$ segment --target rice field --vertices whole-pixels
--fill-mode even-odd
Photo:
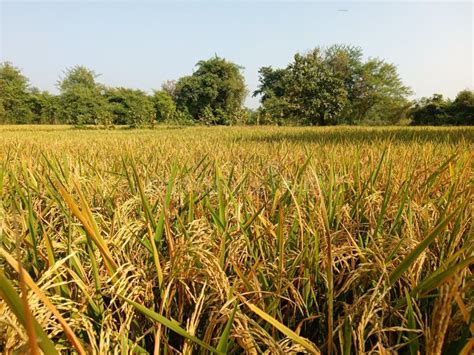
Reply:
[[[269,354],[472,353],[474,344],[473,162],[474,128],[341,127],[311,128],[243,127],[158,127],[152,130],[77,130],[64,126],[0,126],[0,353],[159,354],[224,353]]]

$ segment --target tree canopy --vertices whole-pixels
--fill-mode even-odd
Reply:
[[[105,97],[105,87],[96,82],[97,74],[93,71],[83,66],[76,66],[66,70],[64,77],[57,83],[61,93],[60,100],[60,114],[65,122],[76,125],[89,124],[109,124],[111,120],[107,99]]]
[[[474,91],[466,90],[461,90],[453,101],[446,99],[440,94],[435,94],[431,97],[427,98],[423,98],[417,101],[410,111],[410,115],[412,119],[412,124],[417,125],[474,125]]]
[[[411,93],[410,89],[403,84],[394,65],[379,59],[370,59],[364,62],[362,50],[358,47],[343,45],[334,45],[325,49],[318,47],[304,54],[296,54],[293,61],[286,68],[276,69],[269,67],[262,67],[259,72],[260,76],[260,84],[253,96],[260,95],[263,113],[276,116],[274,120],[278,121],[283,117],[305,123],[318,124],[354,123],[366,120],[387,122],[392,123],[402,118],[409,107],[409,102],[407,98]]]
[[[178,109],[185,111],[195,120],[210,124],[223,124],[232,122],[235,118],[235,113],[241,111],[246,94],[245,82],[239,66],[222,58],[216,56],[208,60],[199,61],[196,65],[197,69],[192,75],[183,77],[177,81],[175,90],[176,102]]]
[[[289,110],[295,117],[299,117],[303,120],[311,124],[320,125],[324,125],[333,120],[340,113],[344,106],[346,99],[347,93],[344,89],[344,84],[342,80],[331,73],[330,68],[326,65],[325,60],[318,48],[305,54],[296,54],[293,61],[287,68],[285,97],[289,104]]]
[[[160,90],[154,92],[152,99],[154,107],[156,114],[156,119],[158,122],[171,121],[174,117],[176,113],[176,105],[174,101],[172,96],[169,91]]]
[[[247,109],[243,105],[247,92],[241,66],[217,56],[197,62],[193,73],[175,80],[164,81],[160,90],[153,90],[152,95],[140,90],[121,87],[109,87],[98,82],[99,74],[84,66],[75,66],[65,70],[57,85],[60,94],[56,95],[30,86],[29,80],[19,69],[8,62],[0,63],[0,123],[62,123],[77,125],[127,125],[131,127],[151,126],[156,122],[175,122],[179,124],[199,123],[204,124],[271,124],[286,125],[297,124],[316,125],[339,124],[394,124],[405,118],[416,125],[474,125],[474,92],[469,90],[460,91],[455,99],[449,100],[437,94],[414,101],[408,99],[412,92],[402,81],[395,65],[378,58],[364,59],[362,48],[348,45],[334,45],[326,48],[318,47],[305,53],[296,53],[290,63],[284,68],[264,66],[259,69],[259,85],[252,95],[260,98],[261,106],[256,110]]]
[[[18,68],[14,67],[10,62],[0,63],[0,123],[26,123],[31,121],[32,113],[28,105],[29,95],[29,81],[21,72]]]
[[[108,89],[105,96],[106,96],[109,106],[108,108],[112,115],[112,123],[119,125],[129,125],[132,127],[138,127],[153,124],[156,116],[154,107],[152,101],[143,91],[120,87]]]

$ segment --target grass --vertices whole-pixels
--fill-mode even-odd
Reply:
[[[326,353],[341,354],[385,352],[416,353],[469,353],[474,347],[473,236],[472,229],[474,128],[372,128],[350,127],[307,128],[245,127],[159,127],[153,130],[77,130],[66,127],[0,126],[0,352],[23,352],[130,353]]]

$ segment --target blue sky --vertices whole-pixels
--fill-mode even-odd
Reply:
[[[295,52],[335,43],[353,44],[362,47],[366,57],[379,57],[396,64],[405,83],[413,88],[416,97],[427,96],[437,92],[453,98],[459,90],[466,88],[474,89],[473,26],[473,2],[390,2],[253,1],[111,1],[0,1],[0,61],[8,60],[22,69],[33,85],[57,93],[55,85],[64,69],[78,64],[85,65],[101,74],[99,81],[107,85],[137,88],[147,91],[160,88],[163,81],[190,74],[196,62],[217,54],[243,66],[248,89],[252,92],[258,84],[258,67],[270,65],[280,68],[290,62]],[[254,107],[258,106],[258,100],[249,96],[247,106]]]

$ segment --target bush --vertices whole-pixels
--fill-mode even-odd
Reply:
[[[435,94],[430,98],[423,98],[416,102],[409,114],[413,125],[474,125],[474,92],[468,90],[464,90],[459,93],[454,101],[445,100],[441,94]]]

